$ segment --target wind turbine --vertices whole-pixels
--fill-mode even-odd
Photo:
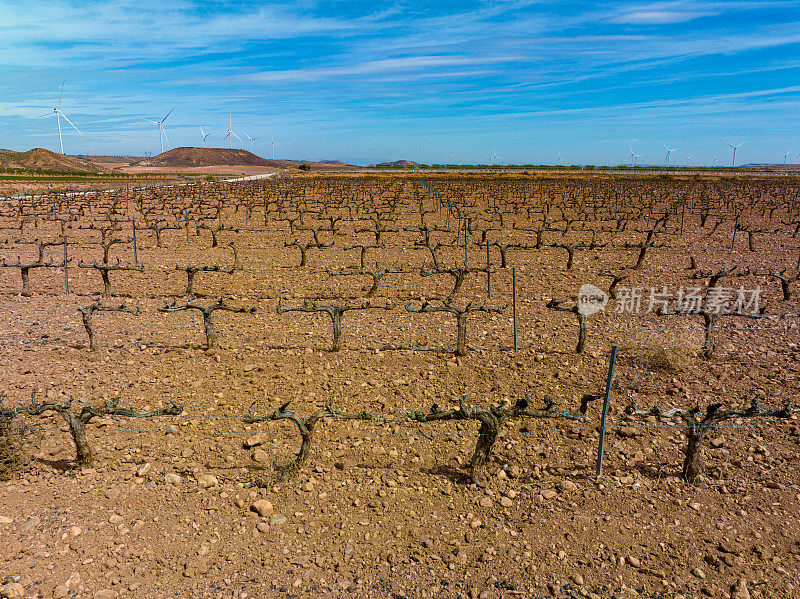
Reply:
[[[36,118],[41,118],[45,116],[49,116],[51,114],[56,114],[58,126],[59,141],[62,156],[64,154],[60,118],[63,117],[82,137],[82,134],[78,128],[74,125],[60,109],[65,81],[62,81],[62,85],[59,97],[58,106],[53,108],[53,112],[42,115]]]
[[[679,148],[672,149],[668,148],[662,141],[662,145],[667,151],[666,157],[667,167],[671,166],[670,165],[670,154],[678,149]]]
[[[206,138],[211,134],[206,134],[203,129],[202,126],[200,126],[203,144],[204,149],[206,146]]]
[[[490,164],[493,164],[495,160],[499,160],[500,158],[497,154],[495,149],[496,148],[492,147],[492,151],[490,155]]]
[[[713,159],[713,167],[716,168],[717,166],[717,162],[718,162],[716,154],[714,154]]]
[[[232,140],[235,136],[241,143],[241,139],[232,129],[232,118],[229,113],[229,128],[226,135],[224,139],[229,139],[229,148],[232,149]]]
[[[794,150],[792,149],[791,149],[785,153],[779,153],[780,156],[781,154],[784,158],[784,160],[783,164],[786,165],[788,155]]]
[[[726,145],[727,145],[733,149],[732,167],[735,167],[735,159],[736,149],[737,149],[742,145],[748,141],[749,141],[749,137],[735,146],[727,142],[725,142],[721,140],[720,141]]]
[[[253,141],[261,138],[254,138],[250,137],[247,133],[243,131],[243,132],[250,142],[251,152],[253,151]]]
[[[635,160],[636,156],[632,149],[632,146],[629,145],[630,155],[629,154],[630,164],[632,168],[635,164]]]
[[[274,161],[275,157],[275,148],[276,146],[280,146],[280,144],[274,140],[274,136],[271,136],[271,139],[270,144],[272,148],[272,158]]]
[[[169,141],[166,134],[164,129],[163,124],[168,117],[174,109],[174,107],[167,113],[168,114],[159,121],[155,121],[148,119],[148,122],[159,125],[160,133],[161,153],[165,152],[164,151],[164,139],[166,139],[169,145]]]

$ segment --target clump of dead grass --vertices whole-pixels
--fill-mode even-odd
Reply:
[[[679,331],[672,333],[658,330],[639,329],[631,332],[629,345],[631,358],[635,360],[641,367],[647,370],[668,373],[680,373],[688,368],[692,360],[697,354],[698,340],[693,332],[685,331]]]
[[[25,439],[29,432],[11,418],[0,418],[0,480],[9,480],[28,470],[33,457],[27,452]]]

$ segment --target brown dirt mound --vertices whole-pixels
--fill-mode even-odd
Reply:
[[[144,166],[191,167],[214,166],[275,166],[276,161],[266,160],[248,151],[239,149],[179,147],[160,154],[154,157],[139,161],[135,165]]]
[[[58,154],[42,148],[35,148],[26,152],[14,152],[6,150],[0,151],[0,168],[7,169],[17,169],[35,171],[66,172],[74,172],[78,173],[95,172],[102,170],[98,167],[75,158]]]

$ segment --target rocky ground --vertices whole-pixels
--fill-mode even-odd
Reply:
[[[182,414],[143,419],[103,415],[88,422],[87,435],[96,457],[91,467],[74,467],[75,449],[61,416],[16,417],[8,434],[14,452],[0,487],[0,597],[465,597],[498,598],[523,597],[791,597],[800,595],[797,456],[800,439],[799,419],[730,419],[711,432],[704,450],[705,474],[696,486],[679,478],[686,438],[682,420],[624,415],[624,406],[740,404],[761,389],[765,405],[779,406],[796,395],[800,355],[796,322],[780,315],[797,311],[795,298],[783,302],[774,283],[763,279],[768,319],[728,319],[720,330],[718,352],[710,361],[699,353],[703,330],[690,318],[601,313],[592,317],[587,351],[576,355],[574,317],[545,308],[549,297],[569,298],[584,280],[606,285],[596,274],[604,265],[632,262],[635,252],[609,248],[577,255],[575,269],[566,272],[561,249],[509,253],[520,286],[520,349],[513,353],[511,311],[470,317],[467,356],[453,357],[454,327],[451,316],[414,314],[399,310],[350,312],[343,324],[342,351],[332,353],[328,315],[276,314],[277,305],[299,306],[305,297],[360,299],[369,285],[358,277],[328,277],[323,270],[358,260],[356,254],[335,248],[310,254],[310,266],[300,269],[285,224],[273,223],[274,230],[231,232],[246,264],[243,273],[199,273],[196,284],[206,303],[224,293],[231,304],[257,307],[256,314],[225,314],[216,322],[220,348],[206,352],[198,315],[157,311],[165,302],[180,301],[186,276],[159,268],[177,262],[230,263],[226,246],[211,249],[207,238],[169,230],[163,249],[142,233],[140,255],[146,271],[112,275],[115,293],[106,304],[139,304],[142,315],[97,314],[99,349],[90,353],[76,307],[90,303],[101,288],[97,272],[70,270],[70,296],[63,294],[63,273],[39,271],[32,276],[32,296],[19,295],[19,271],[0,269],[4,406],[25,406],[34,388],[39,399],[97,403],[118,396],[122,406],[144,408],[180,401]],[[600,401],[591,402],[585,419],[515,419],[502,429],[487,466],[488,482],[475,485],[466,469],[477,439],[476,422],[417,422],[412,413],[452,408],[465,393],[471,405],[511,405],[528,392],[535,408],[550,394],[564,410],[576,410],[583,394],[603,391],[611,342],[624,348],[617,365],[602,477],[595,477]],[[731,260],[756,267],[775,263],[792,238],[775,236],[767,242],[775,253],[740,250],[722,256],[711,242],[687,236],[650,257],[636,284],[680,284],[689,254],[709,268]],[[284,482],[278,475],[300,445],[297,429],[289,421],[244,423],[244,415],[270,413],[286,401],[301,416],[320,408],[331,397],[342,410],[368,410],[378,421],[321,420],[306,465]],[[417,271],[388,277],[376,302],[419,305],[450,287],[448,278],[418,276],[425,253],[405,250],[401,232],[380,259],[414,265]],[[512,273],[497,269],[491,305],[509,306]],[[460,297],[486,302],[485,275],[471,275]],[[91,231],[74,229],[72,236],[88,236],[74,250],[76,258],[97,259]],[[9,234],[3,258],[22,251]],[[116,248],[124,263],[131,249]]]

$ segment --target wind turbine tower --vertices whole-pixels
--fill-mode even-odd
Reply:
[[[232,140],[235,136],[241,143],[241,139],[232,129],[232,117],[229,113],[229,127],[225,139],[229,139],[229,149],[232,149]]]
[[[200,125],[202,140],[204,149],[206,146],[206,138],[211,134],[206,134],[203,129]]]
[[[662,146],[666,149],[667,153],[665,159],[668,168],[670,165],[670,157],[671,153],[677,150],[679,148],[671,149],[669,148],[664,144],[662,142]]]
[[[254,138],[250,137],[247,133],[243,131],[243,132],[250,142],[251,154],[253,151],[253,141],[258,139],[260,138]]]
[[[160,137],[161,153],[165,152],[164,151],[164,140],[166,139],[167,143],[169,143],[167,136],[164,129],[163,124],[174,109],[174,107],[167,113],[168,114],[159,121],[148,120],[148,121],[159,126],[160,133]]]
[[[735,160],[736,150],[742,145],[748,141],[749,141],[749,138],[748,138],[736,145],[731,144],[727,142],[725,142],[721,140],[720,141],[726,145],[727,145],[732,148],[733,152],[732,163],[732,167],[735,167]]]
[[[47,113],[36,118],[41,118],[45,116],[49,116],[51,114],[55,114],[57,118],[59,140],[61,153],[63,156],[64,152],[63,147],[62,132],[60,122],[60,118],[63,118],[82,136],[81,132],[67,117],[60,109],[65,81],[62,81],[62,85],[60,93],[57,107],[54,107],[52,112]]]

